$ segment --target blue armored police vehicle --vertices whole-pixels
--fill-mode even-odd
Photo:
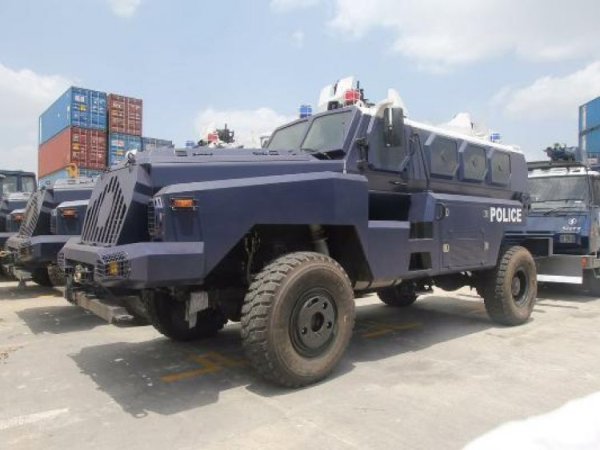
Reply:
[[[549,160],[529,163],[529,186],[531,198],[531,208],[526,225],[515,228],[522,234],[519,238],[548,239],[548,254],[538,253],[536,258],[538,281],[544,283],[564,283],[580,286],[590,294],[600,295],[600,171],[589,163],[578,148],[567,148],[559,145],[546,149]]]
[[[56,286],[64,284],[64,275],[62,271],[57,265],[57,256],[60,250],[70,237],[80,234],[88,200],[95,182],[92,178],[74,178],[56,181],[53,185],[42,187],[30,197],[24,212],[22,222],[17,233],[9,238],[6,244],[8,255],[3,262],[5,269],[23,281],[30,279],[42,286]]]
[[[31,194],[36,189],[36,181],[35,174],[30,172],[7,170],[0,170],[0,250],[4,248],[5,243],[10,236],[15,233],[22,218],[22,214],[19,214],[16,210],[24,208]]]
[[[537,293],[535,263],[527,248],[504,242],[507,225],[524,222],[527,202],[527,166],[522,153],[510,147],[407,120],[398,97],[392,91],[382,103],[370,104],[351,79],[345,79],[321,93],[323,111],[275,129],[264,149],[211,150],[202,148],[139,153],[100,177],[91,197],[81,236],[70,239],[63,249],[61,260],[67,276],[67,296],[102,288],[116,295],[136,293],[142,296],[155,329],[174,340],[186,340],[214,335],[228,320],[241,321],[242,342],[250,362],[264,377],[278,384],[294,387],[310,384],[328,375],[339,361],[351,337],[355,314],[354,298],[375,292],[387,306],[406,307],[434,286],[449,290],[472,285],[482,294],[489,316],[499,324],[520,325],[529,319]]]

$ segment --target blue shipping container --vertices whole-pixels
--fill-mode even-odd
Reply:
[[[157,148],[168,147],[174,147],[172,140],[168,140],[146,137],[142,137],[142,151],[152,150]]]
[[[129,135],[118,133],[109,133],[108,152],[108,165],[111,166],[124,159],[128,151],[142,151],[142,139],[138,136]]]
[[[71,87],[54,102],[39,118],[39,143],[40,145],[47,141],[69,126],[102,130],[107,130],[107,93],[81,88]]]
[[[65,179],[69,178],[68,172],[66,168],[61,170],[57,171],[40,178],[39,181],[39,186],[48,186],[52,184],[56,181],[61,179]],[[103,171],[99,170],[89,169],[79,169],[79,177],[88,177],[93,178],[100,175]]]
[[[600,128],[600,97],[599,97],[581,106],[579,110],[579,128],[580,134],[585,132],[589,130]]]
[[[583,152],[590,154],[591,153],[600,153],[600,127],[591,131],[586,132],[580,135],[580,141],[579,145]]]

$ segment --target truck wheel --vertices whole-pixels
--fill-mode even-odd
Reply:
[[[308,252],[295,252],[279,258],[267,266],[256,276],[245,297],[241,320],[241,336],[246,355],[255,369],[266,379],[286,387],[298,387],[310,384],[325,378],[339,362],[351,338],[355,313],[354,296],[350,281],[344,269],[333,259],[323,254]]]
[[[518,246],[514,246],[507,249],[500,257],[497,267],[488,274],[484,291],[484,301],[486,309],[491,319],[498,323],[509,326],[522,324],[528,320],[532,312],[537,295],[536,268],[533,258],[526,248]]]
[[[55,264],[50,264],[47,269],[49,280],[52,286],[64,286],[66,282],[66,278],[64,272]]]
[[[178,341],[186,341],[214,336],[217,332],[223,328],[227,320],[220,311],[211,308],[198,312],[195,326],[190,328],[185,316],[186,311],[186,307],[185,303],[174,299],[167,293],[160,291],[144,291],[143,296],[150,322],[160,333],[171,339]]]
[[[37,284],[44,287],[52,287],[53,285],[50,278],[48,271],[46,267],[40,267],[33,270],[31,274],[32,280]]]
[[[376,292],[382,302],[389,306],[396,307],[406,307],[411,305],[416,301],[418,297],[415,291],[413,283],[399,283],[401,284],[391,287],[382,289]]]

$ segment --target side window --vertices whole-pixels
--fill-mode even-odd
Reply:
[[[456,141],[449,139],[436,136],[429,145],[431,164],[431,174],[434,175],[451,178],[455,176],[458,165],[458,150]]]
[[[593,192],[593,204],[596,205],[600,206],[600,178],[593,178],[593,184],[592,182]]]
[[[464,179],[472,181],[483,181],[487,172],[487,167],[486,148],[470,144],[466,146],[463,154],[464,166]]]
[[[511,166],[510,165],[510,155],[507,153],[495,150],[493,153],[491,160],[491,179],[492,183],[505,185],[509,183],[510,177]]]

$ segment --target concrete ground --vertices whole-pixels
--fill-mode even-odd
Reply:
[[[328,380],[311,387],[295,391],[276,388],[258,379],[244,361],[237,324],[229,324],[218,338],[187,344],[170,342],[149,326],[120,328],[110,325],[63,300],[57,291],[30,286],[20,291],[13,282],[1,282],[0,293],[0,448],[117,448],[138,449],[161,448],[411,448],[459,448],[503,423],[551,411],[572,399],[600,391],[600,300],[581,296],[569,290],[554,288],[542,291],[530,323],[510,329],[489,322],[482,301],[468,290],[448,294],[437,292],[418,301],[414,306],[400,311],[385,306],[372,297],[358,300],[357,321],[353,340],[340,366]]]

